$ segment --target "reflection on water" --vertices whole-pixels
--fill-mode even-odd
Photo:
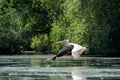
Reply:
[[[20,57],[14,58],[6,58],[2,57],[4,58],[0,58],[0,80],[120,80],[120,59],[118,58],[99,58],[81,57],[81,58],[77,60],[73,60],[72,58],[60,58],[55,61],[47,61],[46,58],[18,58]]]

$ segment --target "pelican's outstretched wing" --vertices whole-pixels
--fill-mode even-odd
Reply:
[[[57,58],[55,57],[60,57],[67,54],[71,54],[71,52],[74,46],[72,45],[68,45],[66,46],[57,53],[56,56],[55,56],[51,59],[55,60]]]

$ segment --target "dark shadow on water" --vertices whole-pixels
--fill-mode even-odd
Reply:
[[[94,58],[86,57],[88,58],[83,57],[81,59],[75,60],[71,58],[60,58],[55,61],[47,61],[47,59],[45,58],[0,58],[0,80],[120,80],[120,59],[118,58]]]

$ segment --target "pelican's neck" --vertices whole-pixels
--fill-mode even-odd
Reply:
[[[68,43],[63,44],[66,46],[68,46]]]
[[[66,47],[69,43],[69,41],[67,40],[66,41],[65,39],[64,44]]]

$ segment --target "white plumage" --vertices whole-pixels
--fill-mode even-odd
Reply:
[[[72,54],[72,57],[77,58],[86,50],[86,47],[83,47],[80,45],[72,43],[68,43],[74,46],[72,50],[71,54],[72,52],[71,56]]]

